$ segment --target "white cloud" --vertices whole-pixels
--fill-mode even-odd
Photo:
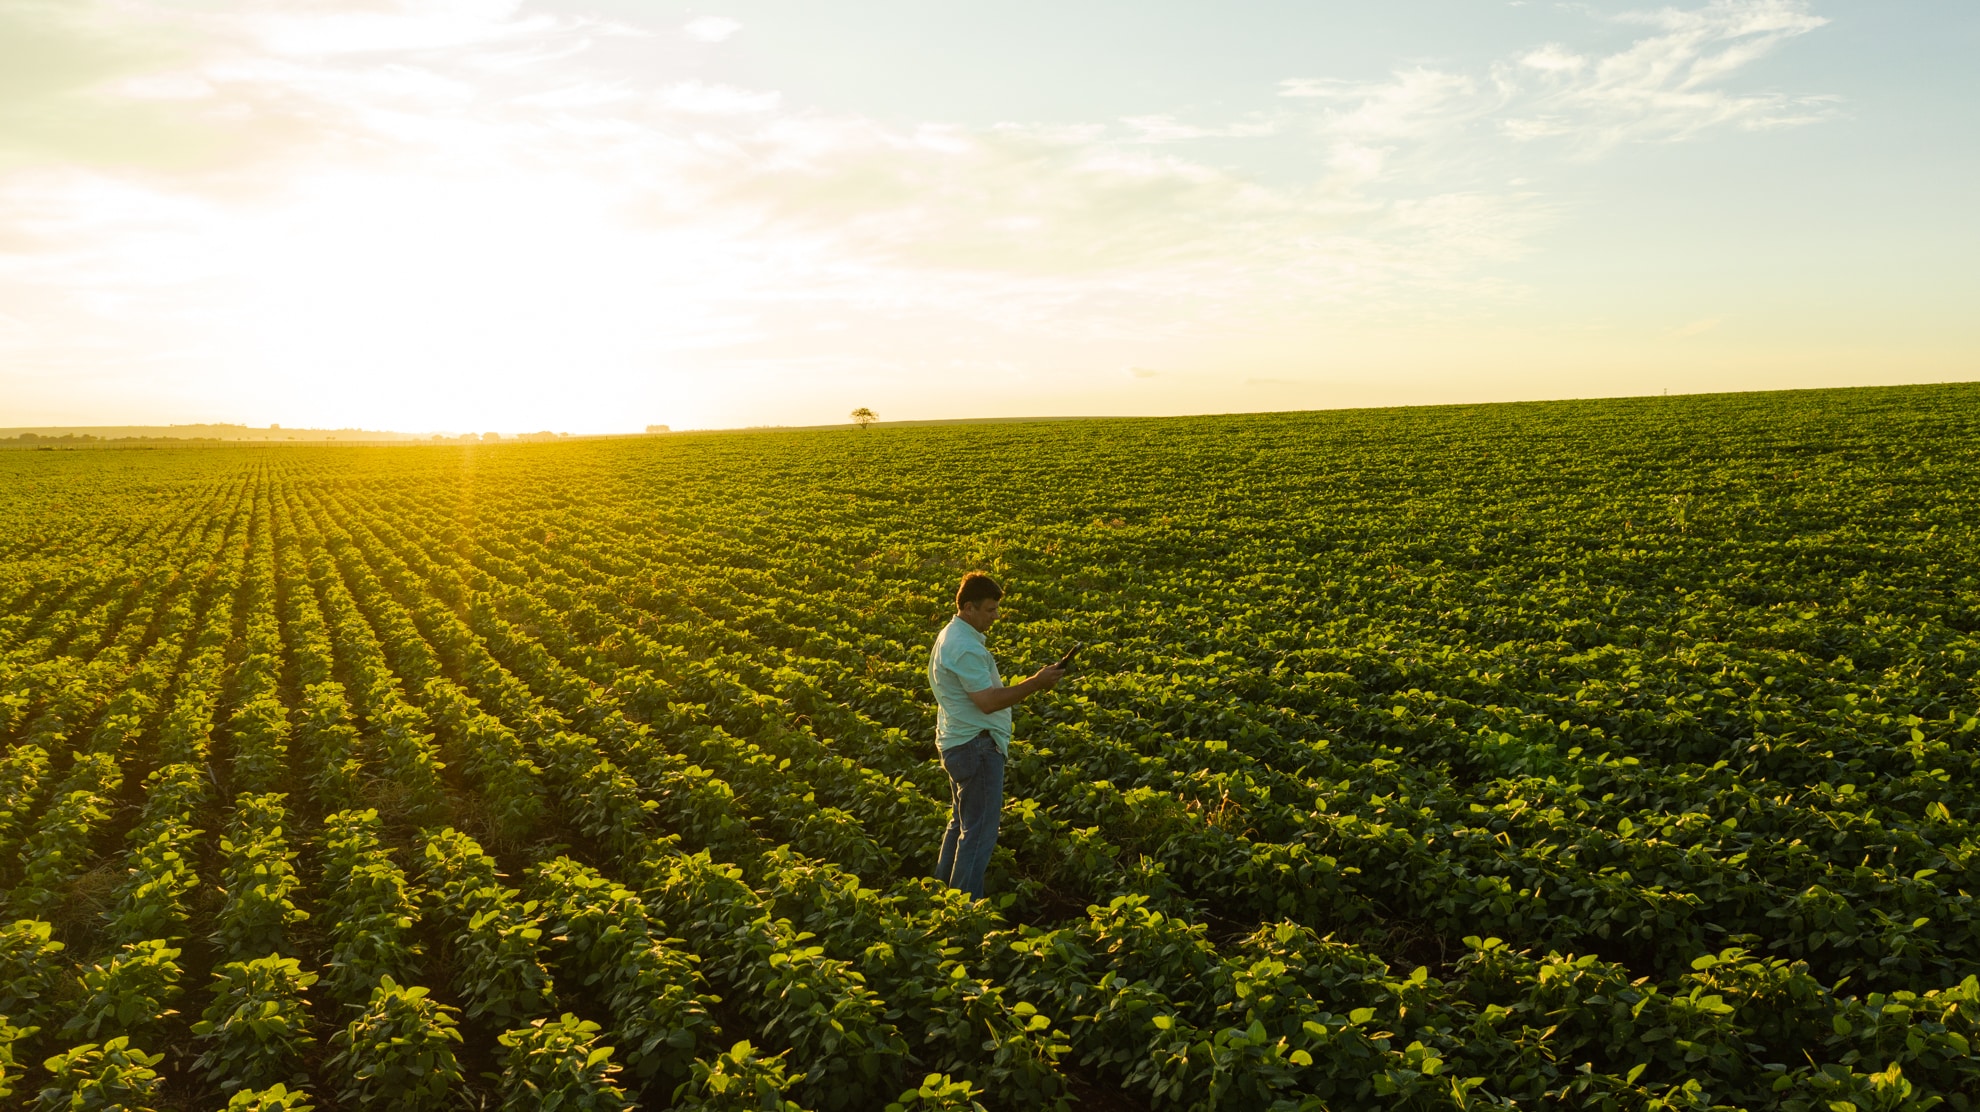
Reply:
[[[1525,50],[1478,76],[1417,67],[1375,83],[1297,77],[1280,82],[1280,97],[1321,104],[1316,123],[1342,156],[1336,162],[1346,172],[1364,179],[1378,174],[1386,153],[1383,143],[1447,135],[1482,121],[1512,140],[1566,139],[1580,157],[1592,157],[1625,142],[1683,141],[1718,127],[1758,130],[1817,122],[1834,112],[1833,97],[1729,90],[1725,84],[1790,38],[1816,30],[1829,21],[1809,13],[1803,0],[1718,0],[1701,9],[1632,12],[1616,17],[1619,22],[1652,31],[1620,51],[1594,57],[1556,42]]]
[[[702,115],[748,115],[775,111],[781,105],[781,96],[775,91],[747,90],[724,85],[690,81],[671,86],[658,93],[658,101],[672,111]]]
[[[1134,132],[1136,140],[1143,143],[1165,143],[1214,138],[1258,138],[1274,135],[1278,130],[1278,123],[1270,119],[1254,118],[1219,126],[1208,126],[1185,123],[1168,114],[1124,117],[1121,122]]]
[[[715,16],[702,16],[691,20],[683,26],[683,30],[689,37],[701,42],[718,43],[726,41],[742,28],[741,22],[731,18]]]
[[[296,5],[256,0],[236,8],[237,14],[228,22],[252,36],[264,50],[280,55],[315,56],[445,49],[512,41],[570,28],[573,23],[547,15],[523,15],[521,0],[386,0],[362,5]]]
[[[1726,37],[1762,34],[1800,34],[1825,26],[1830,20],[1810,14],[1806,0],[1713,0],[1706,8],[1689,10],[1673,8],[1623,13],[1617,17],[1618,21],[1656,26],[1675,33],[1698,33],[1710,37]]]
[[[1811,14],[1802,0],[1717,0],[1706,8],[1627,13],[1619,20],[1660,31],[1613,54],[1586,60],[1552,44],[1523,58],[1521,65],[1542,75],[1539,83],[1523,88],[1518,108],[1503,121],[1507,134],[1517,138],[1570,136],[1586,156],[1625,142],[1683,140],[1720,126],[1753,130],[1811,123],[1832,112],[1833,98],[1728,90],[1722,82],[1771,53],[1782,41],[1823,27],[1829,21]]]
[[[218,91],[210,81],[198,74],[181,72],[162,72],[144,74],[113,82],[106,91],[110,96],[137,101],[155,100],[166,101],[183,101],[202,100],[215,96]]]
[[[558,110],[585,110],[620,104],[636,99],[638,94],[621,84],[590,81],[580,81],[569,85],[540,92],[521,95],[513,98],[511,104]]]
[[[1421,67],[1396,73],[1389,81],[1362,83],[1338,81],[1289,80],[1281,83],[1281,96],[1326,101],[1322,125],[1329,134],[1364,139],[1417,138],[1488,110],[1490,102],[1481,98],[1481,83],[1470,77]]]
[[[1523,56],[1519,61],[1522,66],[1548,73],[1577,73],[1587,66],[1587,59],[1559,44],[1550,43]]]

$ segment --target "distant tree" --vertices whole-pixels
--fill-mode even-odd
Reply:
[[[859,428],[863,431],[878,419],[874,411],[867,407],[862,406],[851,411],[850,417]]]
[[[666,424],[650,424],[646,426],[645,431],[650,434],[670,432],[670,426]]]
[[[483,441],[499,441],[502,435],[498,432],[486,432],[482,434]]]

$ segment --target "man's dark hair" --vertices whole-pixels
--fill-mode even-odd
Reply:
[[[956,605],[959,610],[966,605],[988,600],[1001,600],[1003,591],[996,581],[986,574],[979,571],[974,571],[964,576],[959,586],[956,597]]]

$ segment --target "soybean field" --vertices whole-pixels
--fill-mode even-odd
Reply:
[[[1980,1106],[1980,789],[1980,386],[1962,385],[1265,415],[708,433],[534,444],[0,451],[0,1104],[32,1108],[923,1110],[1763,1109],[1900,1112]],[[929,879],[949,809],[924,667],[962,572],[992,573],[1008,590],[990,645],[1013,677],[1085,645],[1068,680],[1019,706],[990,898],[975,903]]]

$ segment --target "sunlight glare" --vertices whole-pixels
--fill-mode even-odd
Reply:
[[[417,428],[512,427],[525,414],[550,422],[584,420],[617,402],[649,406],[681,391],[666,370],[668,355],[713,342],[736,327],[735,314],[718,311],[713,301],[737,293],[705,236],[662,228],[631,230],[612,221],[613,199],[576,182],[527,177],[460,182],[379,176],[324,175],[305,184],[296,200],[252,224],[248,241],[236,245],[249,286],[243,305],[247,346],[238,359],[311,393],[309,408],[339,408],[340,399],[363,399],[353,410]]]

